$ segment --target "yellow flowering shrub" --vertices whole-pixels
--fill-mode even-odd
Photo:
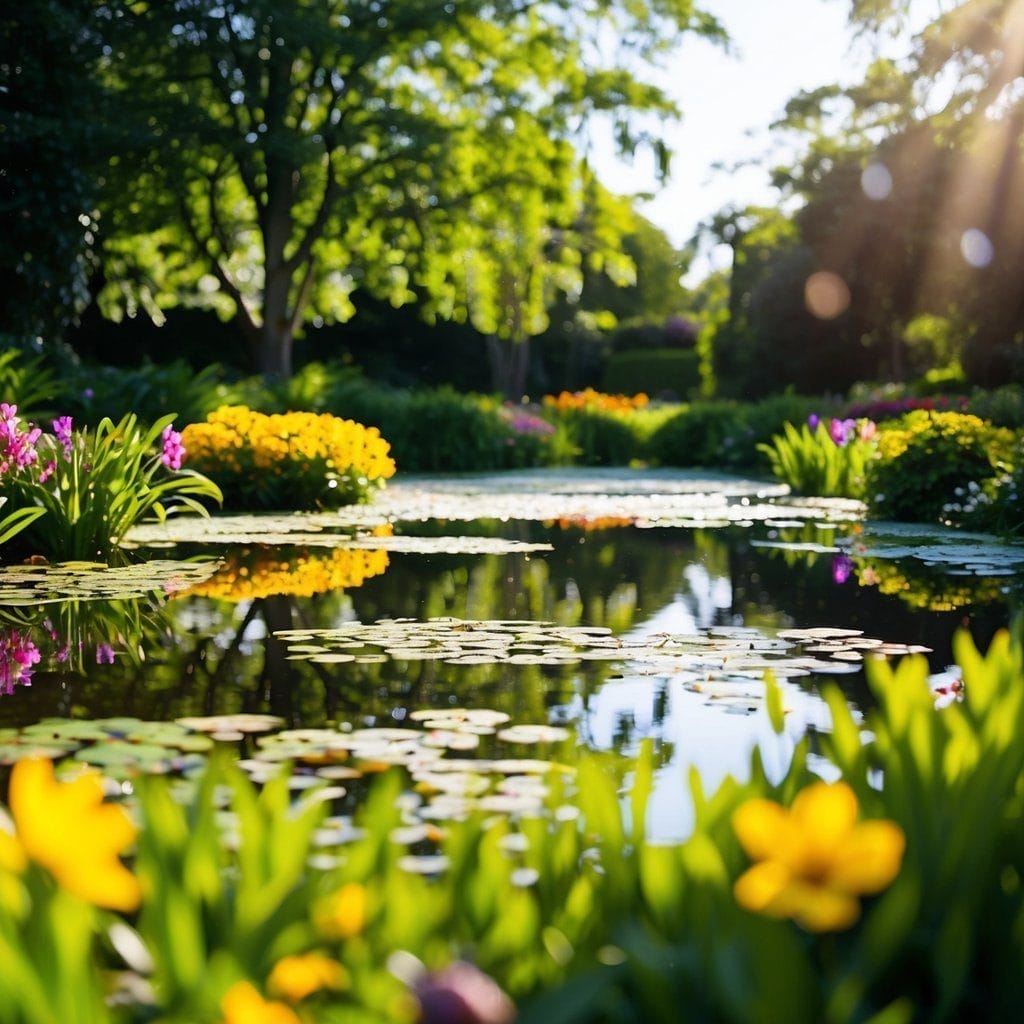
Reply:
[[[207,416],[206,422],[190,424],[182,431],[182,442],[189,454],[190,465],[217,482],[224,494],[225,508],[310,509],[341,506],[366,500],[373,489],[380,486],[395,473],[395,463],[389,453],[390,447],[377,428],[327,414],[296,412],[267,415],[242,406],[223,406]]]
[[[291,557],[283,557],[275,549],[262,549],[255,553],[247,550],[231,555],[212,577],[177,596],[199,596],[235,602],[277,595],[307,597],[315,594],[358,587],[368,578],[381,574],[388,568],[389,558],[386,550],[340,549],[302,551]]]

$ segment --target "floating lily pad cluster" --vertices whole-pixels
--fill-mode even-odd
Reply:
[[[20,564],[0,567],[0,606],[38,605],[44,603],[74,599],[90,600],[140,598],[158,592],[170,594],[185,590],[206,580],[216,571],[219,562],[213,559],[197,562],[157,560],[117,567],[88,562],[69,562],[50,565]]]
[[[289,657],[322,663],[439,660],[449,665],[508,664],[564,665],[596,660],[620,663],[631,675],[680,675],[688,686],[712,696],[728,694],[734,683],[760,682],[769,669],[780,679],[857,671],[865,655],[895,656],[928,652],[928,648],[864,637],[861,631],[829,627],[784,631],[772,636],[750,627],[716,627],[690,634],[659,634],[618,638],[607,627],[567,627],[544,621],[468,620],[446,617],[426,620],[386,619],[369,624],[351,623],[332,629],[286,630],[274,634],[288,644]]]

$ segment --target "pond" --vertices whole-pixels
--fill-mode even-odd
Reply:
[[[752,746],[759,744],[769,770],[782,771],[797,740],[828,728],[821,687],[832,681],[859,713],[868,708],[864,657],[926,653],[937,689],[950,686],[951,638],[963,626],[984,646],[1017,608],[1024,548],[957,532],[864,523],[851,502],[792,500],[780,487],[703,473],[563,470],[481,476],[396,479],[374,503],[329,515],[223,517],[182,520],[135,531],[130,565],[120,568],[17,566],[0,569],[0,758],[6,765],[33,750],[77,757],[124,779],[137,770],[190,772],[215,745],[231,745],[256,779],[289,758],[311,772],[348,780],[397,760],[429,775],[497,762],[570,761],[577,747],[632,753],[643,738],[655,739],[660,764],[650,827],[661,837],[681,837],[689,825],[687,770],[695,766],[710,789],[727,773],[745,775]],[[780,682],[786,715],[783,733],[772,731],[764,699],[767,667]]]

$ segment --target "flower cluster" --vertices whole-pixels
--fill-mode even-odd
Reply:
[[[838,447],[844,447],[857,440],[864,442],[871,441],[877,435],[877,426],[875,422],[867,418],[856,419],[849,417],[842,419],[833,417],[826,424],[829,436]],[[817,414],[812,413],[808,418],[808,426],[814,432],[823,421]]]
[[[39,663],[41,656],[39,649],[32,641],[28,634],[14,628],[0,632],[0,696],[11,695],[15,685],[30,686],[34,666]]]
[[[373,486],[379,486],[395,473],[395,464],[378,429],[327,414],[300,412],[266,415],[242,406],[225,406],[208,415],[206,422],[187,425],[180,438],[188,448],[192,464],[216,481],[224,491],[226,504],[236,507],[305,509],[337,506],[365,500]]]
[[[555,428],[551,423],[520,405],[507,401],[501,408],[500,413],[501,417],[514,434],[536,437],[542,440],[554,434]]]
[[[898,418],[909,412],[917,410],[932,411],[967,411],[968,399],[962,396],[954,397],[938,396],[934,398],[881,399],[857,403],[847,407],[846,412],[848,417],[859,418],[865,417],[878,421]]]
[[[609,412],[628,412],[645,407],[649,404],[649,397],[642,392],[631,397],[619,394],[606,394],[589,387],[581,391],[571,392],[563,391],[556,395],[546,395],[543,399],[544,405],[560,412],[578,410]]]
[[[29,426],[23,430],[19,425],[21,421],[17,415],[17,405],[0,402],[0,475],[16,472],[29,466],[38,461],[36,446],[42,432],[41,428]]]
[[[268,549],[254,553],[246,551],[231,556],[211,578],[177,596],[198,596],[234,602],[277,595],[307,597],[315,594],[355,588],[371,577],[382,574],[388,568],[389,556],[385,550],[339,549],[315,553],[304,551],[291,558],[281,557],[278,552]]]

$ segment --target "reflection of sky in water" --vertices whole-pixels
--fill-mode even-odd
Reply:
[[[559,709],[558,720],[576,719],[582,740],[595,749],[612,749],[625,721],[635,742],[650,736],[673,748],[671,758],[657,771],[649,808],[648,830],[655,839],[683,839],[692,828],[693,808],[688,775],[694,766],[700,773],[705,793],[711,794],[728,775],[744,780],[749,774],[750,754],[759,744],[768,776],[780,778],[787,768],[796,744],[810,726],[825,731],[831,718],[823,699],[783,679],[780,683],[787,712],[784,732],[778,736],[771,727],[763,702],[757,699],[754,712],[734,710],[686,687],[682,675],[626,675],[606,682],[584,705],[580,697]],[[690,634],[721,623],[721,613],[733,607],[730,579],[709,574],[701,564],[688,564],[683,573],[687,590],[625,636],[637,639],[662,634]],[[751,680],[751,693],[758,693],[761,684]]]

